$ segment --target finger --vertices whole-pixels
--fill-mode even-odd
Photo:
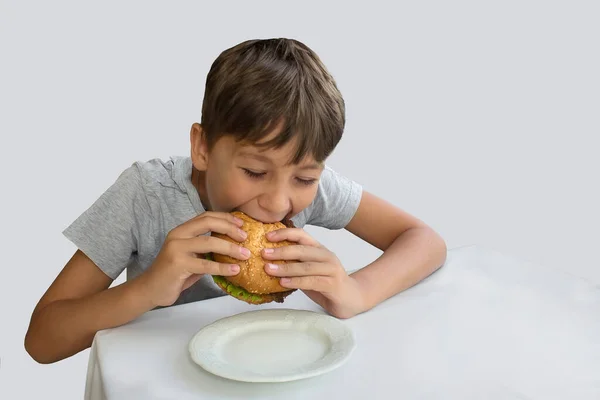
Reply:
[[[171,231],[170,236],[177,238],[190,238],[203,235],[209,232],[215,232],[226,235],[237,241],[243,241],[248,235],[237,225],[229,217],[224,217],[220,214],[213,214],[208,216],[203,216],[197,217],[188,221]]]
[[[330,251],[322,247],[316,247],[305,245],[290,245],[277,248],[267,248],[262,250],[262,256],[265,260],[272,261],[280,260],[291,261],[310,261],[325,262],[332,259],[332,255]]]
[[[313,276],[332,276],[338,271],[330,264],[315,262],[305,262],[303,263],[291,263],[283,264],[267,263],[265,266],[265,270],[269,275],[281,277]]]
[[[233,214],[226,212],[219,212],[210,211],[199,214],[198,218],[214,217],[224,219],[240,227],[242,227],[244,222],[243,220],[239,218],[234,216]]]
[[[243,226],[244,221],[239,218],[234,216],[232,213],[222,212],[206,211],[189,220],[192,221],[196,219],[200,219],[209,217],[213,217],[223,219],[232,223],[240,227]]]
[[[304,230],[300,228],[284,228],[267,233],[266,236],[269,241],[275,242],[279,242],[285,240],[293,242],[306,246],[321,247],[320,243],[313,238]]]
[[[186,263],[186,267],[187,271],[193,274],[205,274],[225,276],[233,276],[238,274],[240,270],[239,265],[232,264],[220,263],[200,258],[190,258],[188,263]]]
[[[304,276],[300,277],[296,277],[284,278],[280,279],[280,284],[284,287],[292,289],[311,290],[323,293],[330,292],[333,285],[334,279],[330,277],[322,276]]]
[[[209,236],[202,236],[186,239],[182,239],[181,247],[181,251],[191,254],[200,254],[215,253],[228,256],[240,260],[247,260],[251,254],[249,250],[239,245],[220,238]]]

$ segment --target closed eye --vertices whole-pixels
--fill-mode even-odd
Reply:
[[[259,172],[255,171],[245,168],[241,168],[247,176],[248,176],[254,179],[259,179],[263,178],[266,174],[266,172]],[[298,183],[304,186],[310,186],[314,184],[319,180],[315,179],[310,179],[302,178],[296,177],[298,178],[295,178]]]
[[[296,179],[300,184],[308,186],[315,184],[318,181],[315,179],[310,179],[296,178]]]
[[[249,177],[257,179],[262,177],[267,173],[263,172],[257,172],[244,168],[242,168],[242,169],[246,175],[251,176]]]

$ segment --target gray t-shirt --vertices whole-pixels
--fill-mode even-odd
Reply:
[[[192,164],[190,157],[172,157],[167,161],[157,159],[135,163],[124,171],[112,185],[85,211],[62,233],[93,261],[108,276],[115,279],[126,269],[127,279],[132,279],[150,266],[159,252],[167,234],[174,228],[205,211],[202,205],[197,191],[191,181]],[[330,229],[343,229],[355,214],[362,196],[362,187],[357,183],[339,174],[327,166],[321,176],[316,197],[310,206],[291,219],[296,226],[314,225]],[[182,293],[175,305],[225,295],[214,283],[209,275],[204,277]]]

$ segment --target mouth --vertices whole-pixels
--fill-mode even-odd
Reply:
[[[295,228],[295,226],[293,222],[289,217],[285,217],[281,222],[288,228]]]
[[[287,215],[280,219],[258,218],[254,215],[250,213],[244,211],[240,209],[236,208],[231,211],[232,212],[236,211],[241,212],[256,220],[261,222],[265,224],[270,224],[274,223],[279,222],[283,223],[286,227],[293,227],[293,223],[291,220],[291,213],[288,213]]]

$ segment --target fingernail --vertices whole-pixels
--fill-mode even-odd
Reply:
[[[231,272],[235,273],[239,272],[240,267],[238,266],[240,265],[231,265],[230,268]]]
[[[250,256],[251,253],[249,249],[245,248],[241,248],[240,251],[242,255],[246,256]]]
[[[283,278],[280,280],[281,284],[289,284],[291,280],[290,278]]]
[[[267,264],[268,268],[271,270],[275,271],[279,268],[278,265],[274,264]]]
[[[241,226],[242,224],[243,226],[243,220],[239,219],[241,218],[235,217],[234,216],[234,220],[236,224]]]
[[[275,235],[275,231],[270,231],[272,232],[268,232],[266,235],[269,237],[273,237]]]
[[[267,254],[272,254],[274,251],[274,249],[270,248],[266,248],[265,250],[264,248],[264,253]]]
[[[244,238],[248,237],[247,236],[247,233],[243,230],[242,229],[238,229],[239,234]]]

